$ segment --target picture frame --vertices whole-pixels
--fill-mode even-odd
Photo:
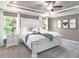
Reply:
[[[69,23],[68,19],[64,20],[63,20],[62,24],[63,28],[68,28],[69,27]]]
[[[61,28],[61,22],[62,24],[61,20],[57,20],[57,28]]]
[[[77,28],[77,24],[75,23],[77,23],[76,19],[70,19],[69,24],[69,28]]]

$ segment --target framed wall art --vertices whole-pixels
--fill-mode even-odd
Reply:
[[[76,22],[77,24],[76,19],[70,19],[69,22],[69,27],[72,28],[76,28],[77,26]]]
[[[61,28],[61,20],[57,20],[57,28]]]
[[[63,26],[63,28],[68,28],[68,20],[63,20],[62,24]]]

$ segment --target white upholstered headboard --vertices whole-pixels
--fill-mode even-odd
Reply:
[[[37,27],[39,27],[39,20],[37,19],[23,18],[21,18],[21,32],[25,29],[29,29],[26,31],[31,31],[33,29]]]

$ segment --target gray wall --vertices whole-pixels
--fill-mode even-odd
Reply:
[[[79,14],[73,14],[75,15],[70,15],[59,17],[49,19],[50,23],[50,28],[51,26],[50,31],[54,31],[58,32],[62,34],[64,39],[68,39],[76,41],[79,41]],[[56,26],[56,21],[59,20],[69,19],[67,20],[72,19],[74,18],[77,19],[77,28],[75,29],[62,29],[64,28],[58,29]],[[52,22],[52,23],[51,24],[51,22]]]
[[[27,15],[23,14],[20,14],[20,17],[25,18],[37,19],[39,18],[39,16],[29,15],[25,14]],[[14,13],[5,11],[4,10],[3,15],[8,16],[12,16],[17,17],[17,13]]]
[[[39,16],[29,15],[20,14],[21,17],[24,18],[28,18],[35,19],[39,19]]]
[[[15,13],[8,12],[4,11],[3,14],[5,16],[10,16],[17,17],[17,14]]]
[[[53,22],[52,18],[48,18],[48,31],[52,31],[53,29]]]

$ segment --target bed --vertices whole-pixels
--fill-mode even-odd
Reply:
[[[43,36],[45,35],[37,34],[31,34],[34,32],[23,32],[21,36],[21,40],[32,52],[32,57],[37,57],[37,53],[41,52],[56,46],[60,45],[62,42],[62,35],[56,32],[45,31],[41,31],[39,32],[43,34],[44,32],[45,34],[48,33],[52,35],[53,37],[51,41],[48,37]],[[32,35],[29,35],[28,40],[26,40],[26,35],[27,35],[30,34]]]

